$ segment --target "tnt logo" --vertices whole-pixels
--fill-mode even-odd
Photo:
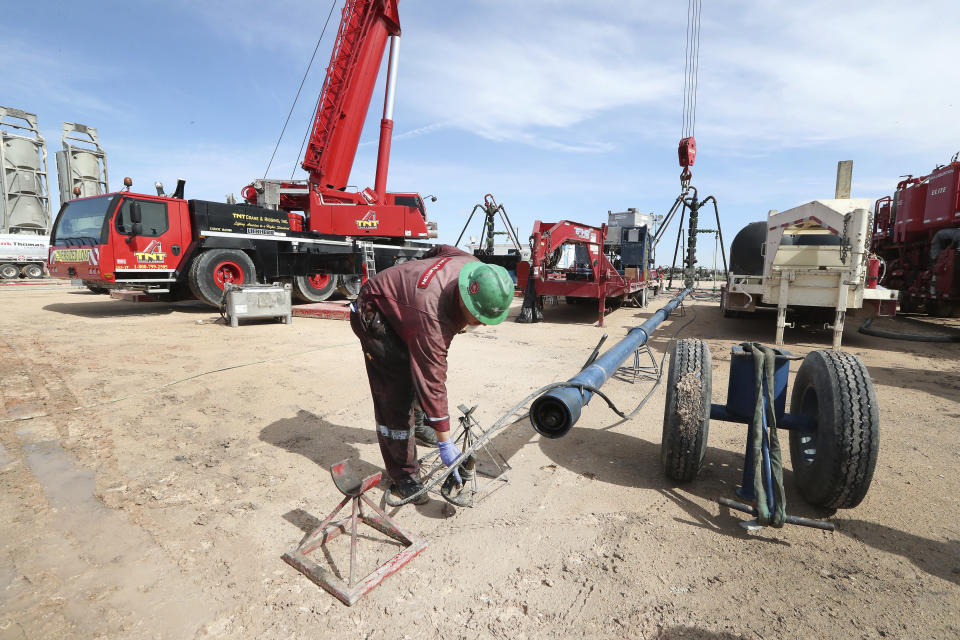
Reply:
[[[153,240],[143,251],[137,252],[133,252],[138,263],[163,263],[165,260],[165,253],[163,252],[160,240]]]
[[[360,219],[356,220],[357,228],[363,230],[377,229],[379,225],[379,221],[376,216],[376,212],[374,210],[370,210]]]

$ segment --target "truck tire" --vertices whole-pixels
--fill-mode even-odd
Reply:
[[[3,264],[0,264],[0,279],[9,280],[19,278],[20,274],[20,269],[14,264],[7,263]]]
[[[358,274],[339,274],[338,281],[337,290],[348,299],[353,300],[358,296],[362,283],[362,277]]]
[[[95,294],[109,294],[109,288],[101,287],[84,281],[84,284],[88,290]]]
[[[706,450],[709,425],[712,388],[712,358],[705,342],[695,339],[681,339],[676,342],[671,356],[666,388],[666,396],[661,449],[661,461],[665,475],[676,482],[688,482],[694,479],[701,468]]]
[[[834,509],[855,507],[864,499],[871,482],[877,458],[879,438],[879,419],[876,395],[867,369],[859,359],[851,354],[826,350],[809,352],[799,368],[791,395],[791,412],[817,418],[816,432],[790,431],[790,451],[794,477],[799,490],[806,501],[814,505]]]
[[[202,253],[192,262],[188,276],[188,281],[191,291],[197,299],[218,308],[222,301],[225,284],[243,285],[256,283],[256,273],[254,263],[243,251],[232,249],[212,249]]]
[[[336,291],[337,287],[338,278],[336,274],[323,273],[317,273],[311,276],[296,276],[294,279],[294,285],[293,294],[299,300],[306,303],[321,302],[326,300]]]
[[[42,278],[44,274],[43,267],[38,264],[31,263],[26,265],[22,268],[22,272],[25,277],[31,279],[37,279]]]

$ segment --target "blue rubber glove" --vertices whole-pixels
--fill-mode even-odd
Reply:
[[[438,446],[441,459],[444,464],[449,467],[453,466],[457,459],[461,456],[461,452],[455,443],[451,440],[445,441],[438,441]],[[463,484],[457,469],[454,469],[453,474],[458,484]]]

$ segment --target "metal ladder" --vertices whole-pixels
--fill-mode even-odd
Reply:
[[[376,274],[375,251],[372,243],[360,243],[366,272],[365,275],[368,280]]]

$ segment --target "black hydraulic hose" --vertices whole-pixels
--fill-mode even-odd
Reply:
[[[889,339],[923,342],[950,343],[960,343],[960,335],[931,335],[903,333],[874,329],[870,326],[874,318],[867,318],[858,331],[863,334]]]

